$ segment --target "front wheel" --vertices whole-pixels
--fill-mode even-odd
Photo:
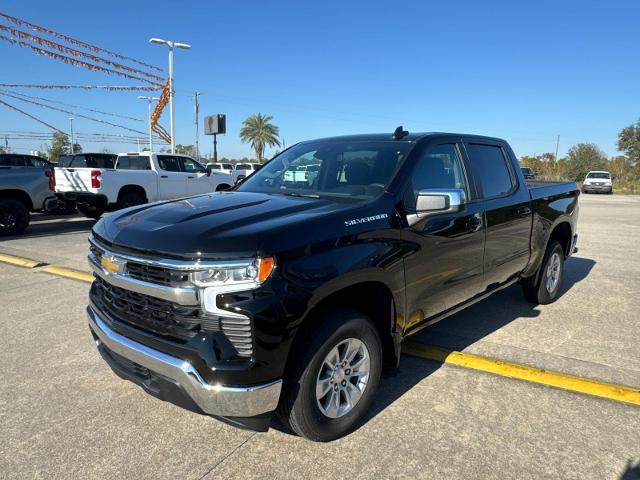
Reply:
[[[540,304],[548,304],[554,302],[558,297],[560,292],[564,271],[564,262],[565,258],[563,249],[560,243],[554,240],[550,242],[545,253],[538,275],[528,279],[523,280],[522,286],[525,297],[533,303]]]
[[[18,235],[24,232],[29,224],[30,220],[30,216],[29,211],[26,205],[20,201],[14,198],[0,198],[0,236],[5,236]]]
[[[317,324],[297,340],[295,349],[291,357],[278,412],[280,417],[295,433],[310,440],[325,442],[339,438],[351,432],[363,418],[372,403],[379,381],[382,365],[382,349],[379,334],[369,319],[358,311],[340,309],[328,311],[316,318]]]
[[[88,204],[77,204],[77,210],[86,217],[93,219],[98,219],[102,216],[106,208]]]

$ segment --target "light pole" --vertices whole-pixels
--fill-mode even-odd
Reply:
[[[70,122],[70,132],[71,136],[70,147],[70,152],[73,156],[74,152],[74,139],[73,126],[73,122],[74,118],[72,117],[69,118]]]
[[[148,104],[148,112],[149,134],[149,149],[150,153],[153,152],[152,128],[151,117],[151,104],[153,100],[159,100],[159,98],[157,97],[143,96],[138,96],[138,99],[142,99],[147,100]]]
[[[158,38],[151,38],[148,42],[156,44],[164,44],[168,46],[169,52],[169,79],[170,101],[170,125],[171,147],[171,153],[175,153],[175,140],[174,117],[174,105],[173,98],[174,94],[173,87],[173,52],[174,48],[191,49],[190,45],[186,44]]]

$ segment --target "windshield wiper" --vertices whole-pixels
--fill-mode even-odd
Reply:
[[[297,192],[279,192],[280,194],[288,196],[299,197],[311,198],[318,199],[320,198],[320,196],[316,194],[305,194]]]

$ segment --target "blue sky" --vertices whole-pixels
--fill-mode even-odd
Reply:
[[[555,150],[556,134],[561,134],[560,155],[577,142],[594,142],[610,155],[615,155],[617,131],[640,118],[640,63],[637,56],[640,1],[572,1],[500,2],[490,1],[426,2],[332,1],[313,2],[217,1],[127,1],[91,2],[72,0],[63,2],[37,1],[3,1],[1,11],[114,51],[166,68],[167,48],[147,43],[154,36],[190,43],[192,50],[176,52],[176,143],[194,143],[192,91],[202,91],[200,114],[227,113],[228,134],[219,139],[219,156],[237,157],[251,154],[250,147],[241,143],[238,136],[242,120],[256,111],[272,115],[287,145],[306,139],[334,135],[367,132],[391,132],[399,124],[411,131],[455,131],[500,136],[510,141],[519,156]],[[118,77],[89,71],[33,54],[30,50],[0,42],[1,83],[134,84]],[[20,90],[24,93],[146,119],[146,104],[136,98],[139,93]],[[0,105],[0,131],[17,130],[44,132],[48,129]],[[11,103],[66,131],[68,116],[10,99]],[[82,119],[74,120],[74,130],[81,132],[125,133]],[[10,145],[19,151],[38,147],[39,142],[14,141]],[[202,152],[210,152],[210,137],[201,136]],[[130,127],[146,131],[146,123],[121,121]],[[136,146],[109,144],[113,151],[133,150]],[[84,144],[85,151],[102,149],[103,144]],[[161,122],[168,129],[168,108]]]

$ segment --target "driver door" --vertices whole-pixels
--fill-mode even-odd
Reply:
[[[184,175],[186,176],[187,194],[190,195],[195,195],[212,192],[214,190],[212,177],[208,175],[206,170],[200,163],[189,157],[179,157]]]
[[[434,191],[452,189],[464,191],[465,202],[458,212],[433,212],[420,218],[402,231],[403,239],[414,245],[415,252],[405,259],[407,318],[405,331],[410,330],[432,317],[469,299],[482,291],[483,267],[483,254],[485,239],[485,231],[482,218],[482,203],[473,199],[466,176],[460,142],[447,141],[447,143],[428,144],[419,155],[404,200],[407,211],[415,212],[418,192],[428,190]]]

